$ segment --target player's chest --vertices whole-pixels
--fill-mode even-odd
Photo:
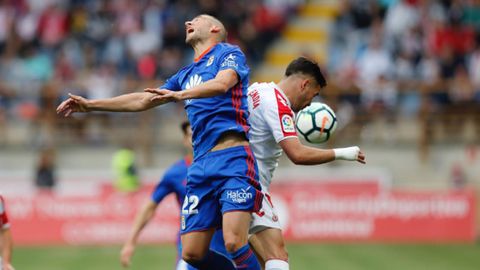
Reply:
[[[182,89],[185,90],[190,89],[210,80],[216,77],[216,75],[218,72],[218,67],[214,66],[210,66],[209,68],[201,68],[205,66],[204,64],[202,65],[197,65],[193,66],[187,70],[180,78],[179,83]]]

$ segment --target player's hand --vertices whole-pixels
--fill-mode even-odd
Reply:
[[[366,164],[365,154],[361,151],[359,151],[357,157],[357,161],[363,164]]]
[[[88,100],[80,96],[69,94],[69,98],[61,103],[57,108],[56,110],[57,114],[63,115],[63,116],[67,117],[76,112],[88,112]]]
[[[180,92],[165,89],[151,88],[147,88],[143,91],[151,93],[156,94],[155,96],[151,98],[151,101],[169,102],[173,102],[180,101],[182,100]]]
[[[358,161],[359,163],[366,164],[365,155],[358,146],[353,146],[351,147],[341,148],[337,148],[333,149],[335,154],[335,159],[339,160]]]
[[[133,255],[135,250],[135,246],[127,243],[127,244],[124,245],[121,251],[120,258],[121,263],[123,267],[129,267],[131,263],[131,258]]]

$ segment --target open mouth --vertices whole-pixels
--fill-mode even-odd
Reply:
[[[194,29],[192,28],[188,28],[187,30],[187,34],[193,33],[194,31]]]

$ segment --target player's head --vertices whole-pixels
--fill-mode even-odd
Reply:
[[[289,96],[293,110],[298,111],[309,105],[315,96],[318,95],[321,89],[326,86],[326,80],[321,71],[317,63],[305,57],[299,57],[291,62],[288,66],[286,70],[284,79],[288,81],[289,89],[283,89],[291,92]]]
[[[226,41],[227,37],[227,32],[225,26],[216,18],[210,15],[203,14],[196,17],[190,21],[185,22],[186,32],[186,38],[185,40],[187,44],[193,45],[199,42],[206,41],[210,39],[215,42],[222,42]]]
[[[184,136],[183,137],[183,143],[188,152],[192,152],[193,151],[192,144],[192,132],[190,124],[188,121],[185,121],[181,123],[180,127]]]

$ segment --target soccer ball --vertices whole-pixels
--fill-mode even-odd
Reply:
[[[314,102],[307,107],[298,112],[296,119],[296,125],[297,133],[303,137],[307,142],[316,144],[325,142],[331,137],[335,130],[337,126],[337,121],[336,116],[333,110],[327,105],[323,103],[318,102]]]

